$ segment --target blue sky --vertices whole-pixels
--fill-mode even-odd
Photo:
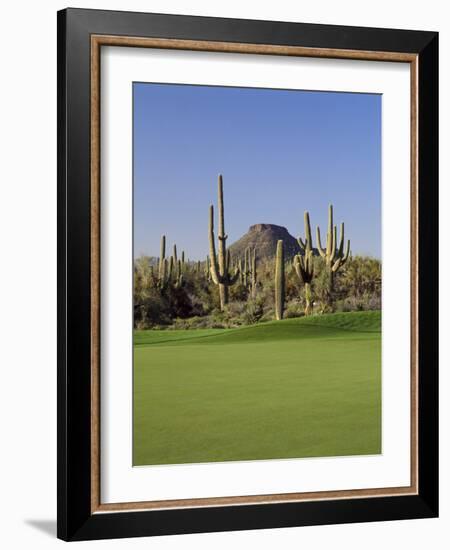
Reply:
[[[229,244],[238,239],[255,223],[270,223],[285,226],[294,237],[303,234],[303,212],[308,209],[314,229],[318,223],[326,232],[328,203],[334,204],[335,223],[346,222],[346,237],[351,239],[352,253],[381,257],[381,95],[139,83],[134,83],[134,254],[159,255],[160,234],[166,234],[168,247],[175,243],[191,259],[203,259],[208,252],[208,207],[217,200],[217,174],[222,173],[224,179],[225,221]]]

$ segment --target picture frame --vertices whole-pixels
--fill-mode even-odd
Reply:
[[[64,540],[81,540],[342,523],[437,517],[438,513],[438,94],[438,34],[434,32],[353,27],[78,9],[58,11],[58,537]],[[100,51],[105,46],[228,53],[235,55],[271,55],[275,60],[290,57],[361,60],[409,64],[411,74],[410,142],[411,174],[411,266],[411,484],[406,487],[274,494],[165,501],[124,502],[113,505],[101,503],[100,395],[102,382],[100,375],[101,196],[100,103]]]

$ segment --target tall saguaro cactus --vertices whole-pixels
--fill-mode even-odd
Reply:
[[[160,244],[160,252],[158,272],[157,277],[158,283],[158,287],[163,291],[167,286],[170,281],[171,276],[172,266],[171,262],[165,257],[166,245],[166,236],[162,234]]]
[[[277,244],[275,266],[275,316],[277,320],[281,320],[283,318],[285,297],[285,277],[284,254],[283,240],[278,240]]]
[[[254,248],[252,253],[251,262],[251,290],[252,298],[256,298],[257,288],[257,265],[256,252],[256,248]]]
[[[243,284],[247,290],[248,285],[249,273],[248,250],[250,249],[246,248],[244,251],[244,261],[243,266],[244,264],[243,271]]]
[[[159,268],[158,272],[158,276],[160,280],[163,278],[163,273],[165,269],[165,255],[166,243],[166,239],[165,235],[161,235],[160,247]]]
[[[312,300],[311,283],[314,276],[314,263],[309,213],[305,211],[304,216],[305,238],[304,242],[299,236],[297,240],[301,250],[302,255],[298,253],[294,258],[294,269],[300,281],[304,283],[305,301],[305,316],[309,315],[312,310]]]
[[[210,269],[212,280],[219,288],[220,306],[222,311],[228,302],[229,290],[229,286],[234,285],[239,276],[239,270],[238,268],[232,276],[230,272],[231,264],[230,254],[227,254],[226,244],[227,236],[225,233],[224,212],[223,191],[223,182],[222,175],[219,175],[218,180],[218,255],[216,252],[214,230],[214,207],[210,204],[209,223],[209,239],[210,261],[211,265]]]
[[[325,248],[322,247],[320,232],[320,228],[317,226],[317,247],[322,258],[324,258],[329,274],[329,301],[332,302],[332,297],[334,286],[334,275],[346,262],[350,253],[350,240],[347,241],[347,246],[344,254],[344,222],[341,223],[340,234],[340,240],[338,248],[337,245],[337,228],[333,221],[333,207],[330,203],[329,207],[328,224],[328,228]]]

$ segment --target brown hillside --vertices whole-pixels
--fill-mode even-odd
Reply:
[[[235,258],[242,258],[246,248],[256,248],[258,258],[271,258],[275,256],[277,243],[278,240],[284,240],[285,258],[291,258],[296,254],[300,252],[299,246],[296,239],[289,233],[285,227],[280,226],[273,224],[265,224],[261,223],[250,226],[249,231],[237,241],[229,246],[230,253]]]

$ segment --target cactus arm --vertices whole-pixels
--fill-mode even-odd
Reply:
[[[340,241],[338,251],[338,257],[342,257],[343,256],[344,244],[344,222],[341,223],[340,234]]]
[[[310,282],[312,278],[312,276],[309,271],[308,268],[308,259],[306,255],[304,258],[300,257],[295,268],[298,276],[301,281],[305,284]]]
[[[341,267],[342,263],[342,259],[340,258],[338,258],[332,266],[331,270],[333,271],[331,272],[337,272],[340,267]]]
[[[336,260],[336,261],[333,265],[331,269],[332,269],[332,272],[336,272],[341,266],[341,260],[340,258]]]
[[[332,271],[334,272],[338,271],[338,269],[344,265],[348,259],[350,252],[350,241],[348,241],[347,244],[346,252],[344,256],[338,258],[332,267]]]
[[[345,251],[345,253],[341,258],[341,266],[342,266],[347,262],[348,258],[350,255],[350,240],[348,240],[347,243],[347,247]]]
[[[348,260],[350,253],[350,239],[349,241],[348,239],[347,244],[346,252],[343,258],[343,263],[344,263]]]
[[[219,239],[223,238],[224,240],[228,237],[225,235],[224,222],[224,213],[223,190],[223,179],[221,174],[218,177],[218,235]]]
[[[293,266],[299,280],[302,280],[301,270],[301,266],[300,261],[301,263],[301,257],[298,255],[297,254],[294,258]]]
[[[322,246],[321,241],[320,228],[317,226],[316,232],[317,236],[317,248],[321,257],[325,258],[326,256],[326,251]]]
[[[309,252],[306,256],[305,254],[304,263],[304,268],[305,274],[309,273],[310,271],[310,263],[311,255]]]
[[[311,227],[310,224],[309,213],[305,210],[304,216],[305,236],[305,242],[306,246],[303,248],[308,248],[312,247]]]
[[[306,247],[306,243],[304,242],[303,241],[301,237],[298,237],[297,240],[298,243],[301,251],[304,255]]]
[[[177,259],[178,261],[177,254],[177,248],[175,243],[173,246],[173,253],[174,263],[177,264]]]
[[[229,276],[229,280],[228,283],[230,286],[235,284],[238,279],[240,275],[240,273],[239,268],[237,268],[234,273],[234,274]]]

